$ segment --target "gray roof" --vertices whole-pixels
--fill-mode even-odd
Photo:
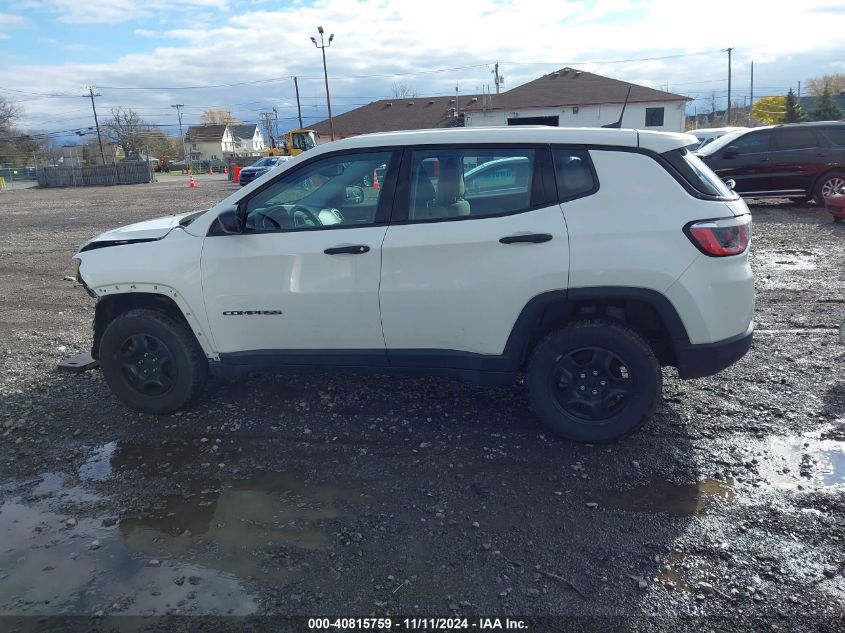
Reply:
[[[257,126],[256,124],[240,124],[238,125],[231,125],[230,128],[234,137],[244,139],[251,139],[254,137]]]
[[[497,95],[492,95],[492,110],[571,106],[580,106],[604,104],[624,104],[629,86],[631,89],[629,103],[680,101],[689,101],[689,97],[659,90],[571,68],[564,68]],[[466,109],[470,111],[482,111],[481,104],[477,103]]]

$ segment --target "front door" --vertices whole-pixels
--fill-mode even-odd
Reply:
[[[320,157],[286,171],[239,203],[239,211],[246,225],[242,234],[227,234],[213,231],[205,240],[201,264],[203,290],[214,343],[222,358],[233,353],[249,361],[258,356],[272,363],[276,356],[283,365],[327,361],[342,364],[344,356],[357,365],[362,355],[369,358],[368,364],[383,364],[385,355],[378,300],[382,245],[390,206],[382,194],[384,187],[373,184],[373,171],[385,167],[389,181],[396,161],[390,151],[336,153]]]
[[[770,187],[779,186],[772,180],[773,166],[770,155],[770,132],[766,130],[761,130],[742,135],[725,147],[713,154],[708,164],[722,180],[732,179],[736,182],[735,191],[743,195],[759,192],[771,191]]]

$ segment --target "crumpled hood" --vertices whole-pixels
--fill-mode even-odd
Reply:
[[[109,246],[155,240],[165,237],[171,230],[179,225],[180,221],[186,217],[198,213],[193,210],[192,212],[158,218],[128,225],[107,231],[95,237],[87,242],[80,248],[80,252],[103,246]]]

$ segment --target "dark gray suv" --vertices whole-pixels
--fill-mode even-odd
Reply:
[[[723,180],[734,179],[736,192],[745,198],[766,197],[780,197],[803,201],[814,200],[819,204],[824,204],[824,196],[839,192],[845,193],[845,122],[818,122],[771,126],[738,131],[726,134],[697,152],[704,162]]]

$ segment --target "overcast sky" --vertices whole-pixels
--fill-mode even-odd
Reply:
[[[0,94],[24,107],[23,127],[32,130],[67,130],[92,125],[91,102],[81,97],[90,85],[96,88],[98,114],[117,106],[135,109],[150,123],[170,127],[177,122],[171,104],[185,103],[185,124],[196,123],[205,108],[225,109],[246,122],[258,122],[259,113],[277,107],[281,128],[296,127],[296,104],[292,77],[298,75],[305,125],[326,118],[321,54],[310,41],[320,25],[335,36],[327,55],[333,109],[336,114],[393,94],[393,85],[402,83],[421,96],[494,91],[492,67],[498,61],[506,90],[566,65],[691,96],[690,110],[709,111],[714,91],[718,107],[724,107],[727,88],[727,47],[733,47],[733,95],[740,100],[749,95],[750,61],[755,60],[755,96],[783,93],[812,77],[845,71],[845,5],[839,0],[806,0],[790,3],[788,12],[769,0],[711,0],[703,2],[668,0],[486,0],[407,1],[349,0],[0,0]]]

